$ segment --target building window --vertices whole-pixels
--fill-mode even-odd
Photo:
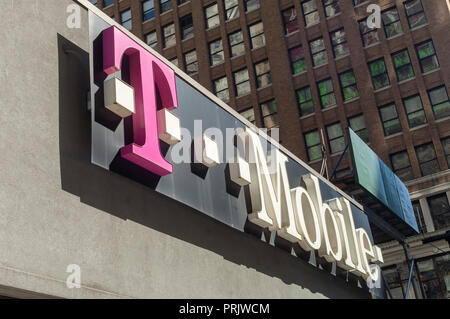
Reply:
[[[224,0],[225,14],[226,20],[231,20],[235,18],[239,17],[239,11],[238,0]]]
[[[224,53],[223,48],[222,41],[223,40],[219,39],[210,43],[209,44],[210,64],[213,66],[218,64],[224,61]]]
[[[252,123],[255,124],[255,116],[253,107],[249,108],[238,113],[242,116],[247,120]]]
[[[320,19],[316,2],[316,0],[310,0],[308,1],[304,1],[302,4],[303,14],[305,22],[305,26],[307,27],[319,23]]]
[[[155,13],[154,0],[147,0],[142,2],[143,17],[143,21],[146,21],[151,19],[155,17]]]
[[[191,0],[178,0],[177,4],[180,5],[181,5],[190,1]]]
[[[258,9],[260,7],[259,0],[246,0],[244,1],[245,11],[247,12]]]
[[[273,99],[260,105],[263,118],[264,126],[265,127],[269,129],[276,127],[279,125],[276,104],[275,100]]]
[[[385,63],[383,58],[380,59],[369,63],[369,67],[373,84],[374,88],[374,90],[378,90],[382,88],[386,87],[390,85],[390,82]]]
[[[339,76],[342,92],[344,99],[344,101],[348,101],[356,98],[359,97],[359,93],[357,88],[356,81],[353,71],[354,70],[350,70],[343,73],[339,74]]]
[[[427,200],[435,229],[438,230],[446,228],[450,225],[450,208],[448,198],[446,194],[447,193],[443,193],[438,195],[427,198]]]
[[[448,168],[450,168],[450,137],[448,137],[443,139],[442,138],[442,143],[444,151],[444,153],[446,157]]]
[[[386,10],[382,12],[382,19],[384,26],[386,36],[387,40],[395,36],[403,33],[403,32],[398,12],[396,7],[392,7],[392,8]]]
[[[300,45],[289,50],[289,54],[292,73],[295,74],[301,73],[307,70],[307,67],[304,55],[304,53],[303,49]]]
[[[163,13],[172,9],[172,0],[160,0],[160,13]]]
[[[392,55],[393,62],[394,66],[397,76],[398,82],[402,82],[403,81],[414,77],[415,76],[408,51],[409,50],[405,49]]]
[[[214,91],[217,97],[223,101],[226,102],[230,101],[229,100],[229,94],[227,77],[226,76],[215,80],[214,83]]]
[[[132,22],[131,9],[128,9],[120,13],[121,21],[121,23],[126,29],[131,30],[132,28]]]
[[[184,59],[186,72],[189,76],[198,72],[198,66],[197,55],[195,50],[193,50],[184,54]]]
[[[341,152],[345,149],[345,141],[342,128],[340,123],[338,122],[337,122],[326,127],[328,138],[329,145],[330,149],[330,154],[335,154]]]
[[[206,21],[206,25],[207,29],[209,29],[217,26],[220,24],[220,20],[219,16],[218,7],[217,3],[214,4],[209,6],[205,8]]]
[[[404,2],[404,5],[410,28],[413,29],[420,26],[427,24],[427,20],[424,11],[421,1],[422,0],[412,0]]]
[[[336,98],[334,93],[333,84],[331,78],[318,82],[318,87],[320,98],[321,105],[322,109],[325,109],[336,105]]]
[[[182,38],[183,40],[193,36],[194,34],[194,30],[192,16],[191,14],[190,14],[180,18],[180,26]]]
[[[327,64],[328,62],[328,58],[323,38],[319,38],[309,42],[310,49],[312,54],[313,66],[315,67]]]
[[[359,21],[359,28],[364,48],[365,47],[378,43],[379,43],[378,29],[374,28],[373,29],[368,27],[367,23],[367,19],[362,19],[364,20]]]
[[[434,70],[439,68],[439,64],[437,56],[434,47],[433,42],[430,40],[423,43],[416,45],[416,49],[419,60],[421,67],[422,73],[426,73]]]
[[[251,89],[249,78],[249,74],[247,68],[245,68],[233,73],[235,86],[236,96],[241,96],[250,93]]]
[[[156,31],[152,31],[145,36],[147,45],[148,45],[155,50],[159,49],[158,48],[157,35]]]
[[[104,8],[110,6],[114,4],[114,0],[103,0],[103,6]]]
[[[244,54],[245,50],[243,35],[242,31],[238,31],[233,33],[228,36],[229,40],[230,48],[230,52],[231,58]]]
[[[314,113],[314,103],[312,97],[311,91],[309,86],[308,86],[297,91],[298,107],[299,105],[300,115],[301,117]]]
[[[420,233],[426,233],[426,226],[423,215],[422,209],[420,203],[420,201],[416,200],[418,201],[413,201],[412,204],[413,209]]]
[[[322,158],[322,146],[321,141],[320,134],[318,130],[315,130],[304,134],[305,141],[307,150],[308,158],[309,161],[314,161]]]
[[[285,30],[285,34],[288,35],[299,30],[299,26],[297,16],[296,10],[294,7],[290,7],[292,8],[287,9],[282,12],[283,19]]]
[[[401,124],[398,118],[398,114],[397,112],[395,103],[390,103],[390,104],[380,107],[379,110],[380,115],[383,126],[385,136],[387,136],[401,132],[402,130]]]
[[[271,84],[272,83],[270,71],[270,65],[268,60],[265,60],[261,62],[256,64],[255,65],[255,69],[257,84],[257,88],[262,88],[267,86]]]
[[[176,38],[175,31],[175,27],[173,23],[170,24],[163,27],[163,40],[164,48],[170,47],[176,45]]]
[[[425,176],[430,175],[436,173],[440,171],[440,169],[433,143],[430,143],[415,147],[417,157],[421,171],[422,175]]]
[[[432,107],[435,118],[438,119],[444,118],[450,116],[450,103],[448,95],[445,86],[441,86],[430,90],[428,92]]]
[[[344,29],[340,29],[331,33],[330,34],[332,46],[333,47],[334,57],[337,59],[341,57],[345,56],[349,54],[349,50],[345,32],[344,33]]]
[[[323,3],[324,8],[326,17],[332,17],[336,15],[341,12],[338,2],[338,0],[324,0]]]
[[[178,67],[178,58],[176,57],[170,60],[169,61],[173,64]]]
[[[403,151],[390,155],[391,164],[392,164],[393,171],[403,182],[408,181],[414,179],[414,176],[409,157],[407,151]]]
[[[361,114],[361,115],[350,118],[349,121],[350,128],[364,141],[367,143],[369,140],[368,131],[365,124],[364,115]]]
[[[258,22],[258,23],[251,25],[249,28],[252,49],[258,48],[264,46],[265,46],[265,37],[264,33],[263,24],[262,22]]]
[[[415,96],[410,97],[403,100],[403,102],[407,115],[409,126],[411,128],[428,123],[423,109],[422,101],[419,95],[415,95]]]

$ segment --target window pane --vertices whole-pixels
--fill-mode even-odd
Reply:
[[[442,229],[450,226],[450,208],[447,196],[445,193],[438,195],[434,196],[427,199],[434,225],[436,230]]]
[[[310,42],[310,45],[311,53],[316,53],[325,49],[325,45],[323,39],[321,38],[319,39],[317,39]]]
[[[426,144],[416,147],[416,153],[423,176],[430,175],[439,172],[440,170],[439,164],[436,157],[436,154],[433,143]]]
[[[305,140],[305,141],[307,148],[308,157],[309,161],[313,161],[322,158],[322,152],[320,135],[318,130],[304,134]]]
[[[450,116],[450,103],[447,92],[445,86],[444,86],[437,88],[433,89],[428,92],[432,106],[434,114],[436,119],[444,118]]]
[[[240,112],[240,116],[241,115],[250,122],[254,124],[255,122],[255,116],[253,108],[250,108]]]
[[[422,109],[422,104],[421,99],[419,95],[412,97],[404,100],[404,104],[407,112],[408,114],[418,110],[421,109]]]
[[[307,88],[300,89],[297,93],[298,102],[300,110],[300,116],[305,116],[314,113],[314,104],[312,98],[310,87],[305,87]]]
[[[390,155],[391,162],[393,169],[394,173],[403,181],[407,181],[413,179],[414,179],[414,177],[409,158],[407,151],[403,151],[398,153]]]
[[[254,10],[259,8],[259,0],[245,0],[245,7],[247,12],[250,11]]]
[[[298,30],[299,28],[297,16],[296,9],[292,7],[282,12],[285,29],[285,33],[288,34],[292,33]]]

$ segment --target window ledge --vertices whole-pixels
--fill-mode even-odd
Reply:
[[[400,33],[392,37],[388,38],[385,38],[389,41],[395,39],[404,35],[404,32],[403,32],[401,33]]]
[[[169,10],[162,12],[159,13],[160,16],[162,16],[166,14],[167,13],[171,13],[169,12],[173,11],[173,9],[169,9]]]
[[[230,58],[230,60],[236,59],[243,56],[245,53],[243,53],[241,54]]]
[[[215,29],[219,27],[220,25],[221,24],[214,26],[210,28],[206,28],[205,31],[207,32]]]
[[[416,78],[414,75],[414,77],[401,81],[396,84],[401,85],[403,84],[417,79]]]
[[[365,49],[368,49],[376,46],[380,44],[381,43],[379,40],[378,42],[371,44],[367,46],[362,47]]]
[[[239,18],[239,16],[238,16],[236,17],[235,17],[231,19],[225,20],[225,23],[227,23],[235,20]]]
[[[338,107],[337,103],[336,105],[333,105],[333,106],[321,109],[322,111],[323,112],[328,111],[334,109]]]
[[[305,26],[305,29],[307,29],[320,24],[320,21],[317,22],[312,24],[308,26]]]
[[[332,16],[326,18],[326,20],[329,20],[339,16],[342,14],[342,11]]]
[[[289,37],[300,32],[300,30],[296,30],[296,31],[286,34],[285,33],[285,37]]]
[[[341,151],[336,153],[330,154],[330,157],[336,157],[341,155],[345,152]]]
[[[374,90],[373,93],[378,93],[392,88],[392,86],[390,85],[385,87],[384,87],[377,90]]]
[[[439,68],[436,69],[425,73],[422,73],[422,76],[424,76],[437,72],[441,70],[440,66]]]
[[[350,56],[350,53],[348,53],[340,57],[333,59],[336,61],[338,61],[347,57]]]
[[[246,93],[241,95],[236,95],[235,98],[236,100],[247,96],[251,95],[251,92],[248,92],[250,93]]]
[[[265,48],[266,45],[261,46],[257,47],[251,49],[251,52],[255,51],[262,48]],[[246,53],[242,54],[243,55]]]
[[[306,70],[304,71],[303,71],[299,73],[294,74],[291,76],[295,77],[306,74],[307,72],[307,70]]]
[[[222,61],[218,63],[213,65],[210,65],[210,68],[215,68],[224,64],[225,62],[226,61]]]
[[[143,25],[148,24],[148,22],[152,21],[156,18],[154,16],[153,18],[146,20],[142,22]]]
[[[418,130],[428,126],[430,124],[428,123],[424,124],[423,124],[413,128],[408,129],[411,131],[413,131]]]
[[[367,4],[368,4],[369,0],[366,1],[355,6],[354,7],[354,8],[358,8],[363,6]]]
[[[191,35],[187,37],[183,39],[182,38],[182,42],[185,42],[186,41],[194,38],[194,35]]]
[[[450,119],[450,116],[448,116],[438,119],[435,120],[435,123],[438,123],[446,121]]]
[[[315,66],[314,65],[313,70],[318,69],[320,68],[328,65],[328,61],[327,63],[321,65]]]
[[[307,115],[305,115],[300,117],[300,120],[302,120],[315,116],[315,112],[312,113]]]
[[[356,97],[346,101],[344,101],[344,104],[348,104],[361,99],[360,98],[359,96],[357,97]]]
[[[324,158],[319,158],[321,159],[312,160],[314,161],[309,161],[308,164],[310,165],[321,162],[323,159]]]
[[[272,87],[272,84],[272,83],[265,86],[258,88],[257,87],[257,92],[261,91],[268,88]]]
[[[403,132],[400,132],[386,136],[385,137],[386,141],[388,139],[396,138],[394,137],[402,136],[403,134]]]
[[[410,29],[411,32],[424,28],[429,26],[429,24],[427,23],[425,24],[420,26]]]

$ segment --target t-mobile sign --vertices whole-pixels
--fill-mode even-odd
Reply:
[[[90,11],[92,122],[92,162],[104,168],[124,175],[148,186],[149,192],[156,191],[242,231],[249,229],[272,233],[268,242],[273,244],[275,238],[280,238],[298,253],[316,252],[318,257],[362,278],[376,282],[379,278],[379,268],[371,264],[384,262],[381,251],[373,242],[367,217],[357,204],[310,168],[281,147],[272,139],[237,114],[141,42],[119,27],[110,25]],[[276,136],[277,130],[270,132]]]

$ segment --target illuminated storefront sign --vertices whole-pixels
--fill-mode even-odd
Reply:
[[[90,13],[92,47],[91,52],[92,98],[94,102],[92,116],[92,162],[103,167],[137,179],[149,179],[153,189],[243,231],[245,223],[251,223],[271,232],[306,251],[317,251],[319,256],[362,277],[378,281],[378,267],[371,267],[370,263],[383,262],[381,250],[372,243],[370,228],[367,218],[362,211],[342,195],[336,188],[322,180],[308,167],[295,160],[259,134],[255,128],[249,126],[223,108],[218,101],[201,93],[185,79],[179,77],[171,67],[125,33]],[[236,144],[231,155],[218,140],[218,135],[227,133],[233,131],[232,141],[236,137]],[[174,152],[181,149],[190,161],[174,162]],[[200,121],[207,130],[198,132],[196,124]],[[207,134],[214,127],[216,134]],[[230,185],[237,191],[233,192],[229,190]],[[267,144],[270,155],[265,151]]]

